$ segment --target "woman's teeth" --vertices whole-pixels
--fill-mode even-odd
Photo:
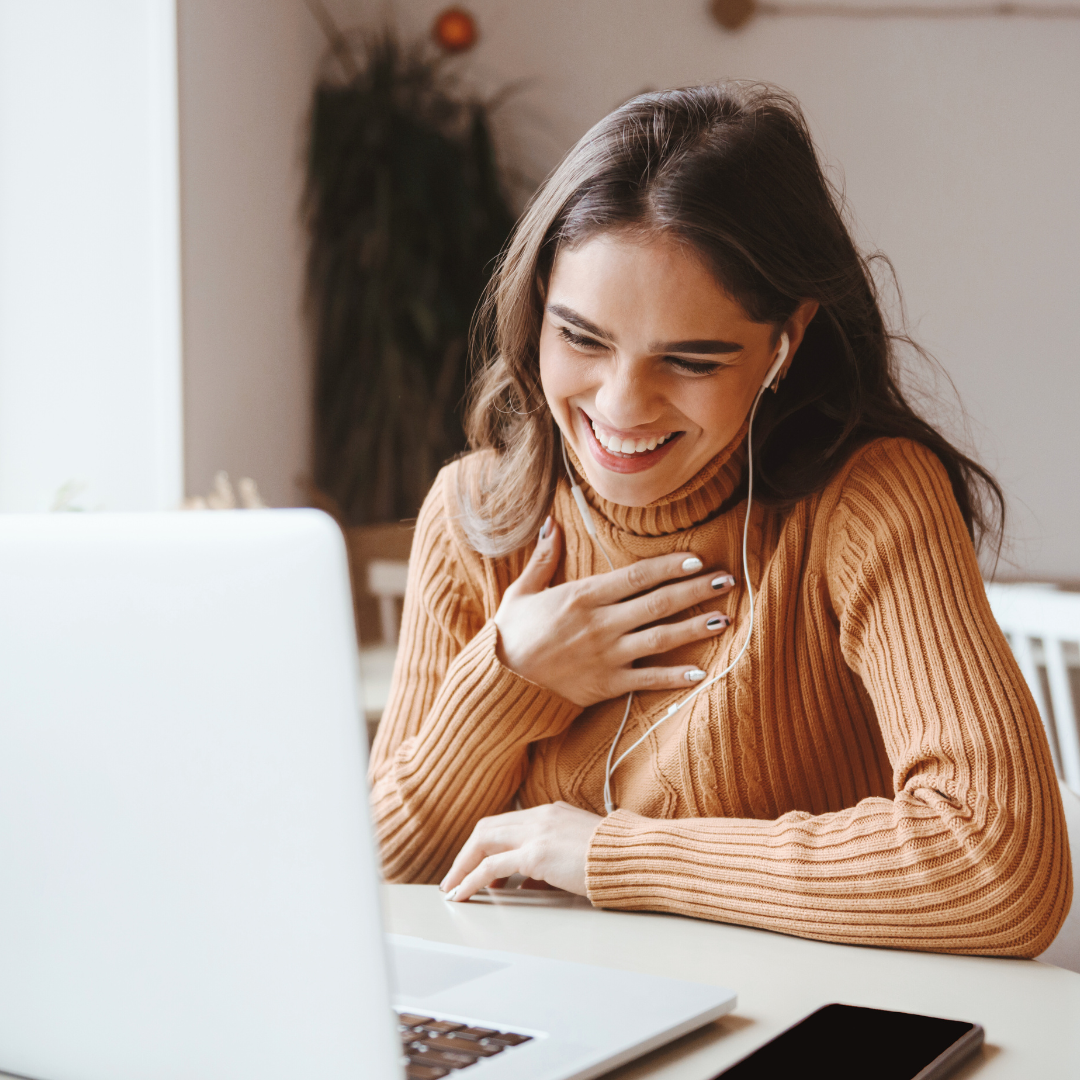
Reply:
[[[668,440],[673,433],[669,433],[660,437],[651,437],[647,439],[624,439],[618,436],[606,436],[599,430],[595,422],[592,422],[592,428],[595,436],[600,445],[610,452],[614,453],[631,454],[651,451]]]

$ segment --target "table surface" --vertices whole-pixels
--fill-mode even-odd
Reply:
[[[446,903],[435,886],[389,885],[385,894],[385,914],[389,930],[430,940],[556,958],[731,987],[739,994],[733,1014],[609,1074],[611,1080],[647,1077],[668,1080],[705,1080],[821,1005],[838,1002],[980,1022],[987,1032],[981,1055],[953,1075],[981,1080],[1080,1077],[1080,975],[1037,961],[944,955],[831,944],[677,916],[596,910],[585,899],[556,893],[503,891],[481,894],[465,904]]]

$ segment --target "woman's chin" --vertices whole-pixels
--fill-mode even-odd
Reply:
[[[608,502],[627,507],[645,507],[682,486],[690,477],[683,478],[674,470],[667,468],[644,472],[626,473],[609,471],[591,460],[588,464],[586,480],[599,496]]]

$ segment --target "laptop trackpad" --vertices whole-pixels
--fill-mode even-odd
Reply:
[[[493,960],[456,955],[436,950],[390,942],[391,981],[397,995],[407,998],[419,998],[438,993],[460,984],[505,968],[511,965]]]

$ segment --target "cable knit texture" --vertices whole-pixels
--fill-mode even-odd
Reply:
[[[748,572],[758,604],[750,646],[733,673],[662,725],[620,766],[612,781],[618,811],[604,818],[591,840],[587,866],[588,897],[600,907],[672,912],[840,942],[967,953],[1035,956],[1050,944],[1071,905],[1071,867],[1060,795],[1038,712],[988,605],[974,552],[942,465],[928,449],[904,440],[877,440],[855,454],[825,490],[782,513],[755,504],[750,522]],[[532,550],[495,560],[471,550],[457,522],[455,493],[466,459],[442,470],[417,521],[394,683],[372,755],[373,804],[386,876],[397,881],[438,882],[481,816],[562,800],[603,815],[604,758],[624,712],[624,698],[583,709],[506,669],[497,659],[494,612]],[[732,500],[745,464],[741,438],[680,490],[643,509],[614,506],[587,490],[602,541],[616,566],[672,551],[693,550],[712,569],[730,570],[739,586],[718,601],[734,625],[718,638],[673,651],[664,660],[717,672],[742,645],[749,603],[739,557],[746,500]],[[564,481],[551,510],[566,538],[556,583],[606,571],[603,556],[585,531]],[[628,746],[685,691],[637,693],[621,746]]]

